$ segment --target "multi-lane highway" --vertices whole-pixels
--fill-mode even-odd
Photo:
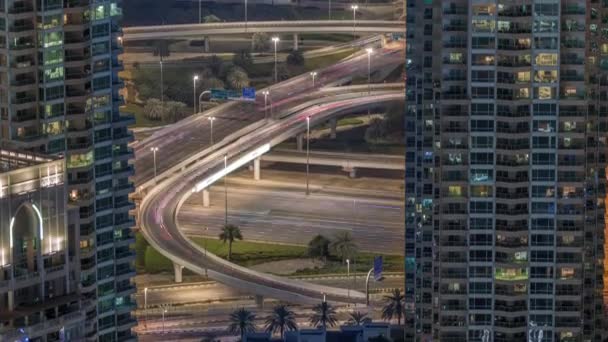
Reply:
[[[404,33],[404,25],[402,21],[356,20],[307,20],[305,21],[269,21],[247,22],[231,22],[196,24],[167,25],[151,26],[129,27],[123,29],[123,41],[168,39],[198,38],[215,35],[240,35],[260,32],[277,34],[282,33],[348,33],[367,34],[390,33]]]
[[[258,181],[229,178],[229,204],[228,217],[230,222],[239,226],[246,240],[253,240],[303,245],[316,235],[321,234],[330,238],[340,231],[349,231],[361,249],[368,251],[389,254],[402,254],[404,242],[403,215],[403,200],[399,192],[377,191],[339,187],[329,187],[313,184],[311,195],[306,197],[303,186],[305,177],[290,174],[299,185],[280,183],[266,180]],[[192,196],[178,214],[178,223],[181,230],[188,236],[218,236],[224,223],[224,190],[221,184],[210,189],[211,207],[202,207],[201,196]]]
[[[210,146],[211,136],[211,126],[208,117],[215,117],[213,124],[214,141],[218,142],[222,138],[273,113],[287,112],[292,108],[307,102],[326,98],[337,93],[318,92],[314,91],[327,85],[339,84],[354,77],[367,76],[367,57],[364,53],[360,55],[319,71],[314,86],[309,75],[305,74],[280,83],[269,88],[268,105],[264,108],[264,97],[259,91],[256,103],[249,103],[231,102],[216,107],[199,115],[192,116],[157,132],[147,139],[134,145],[136,160],[135,165],[137,172],[135,176],[135,182],[138,187],[153,177],[154,171],[153,154],[149,148],[156,147],[157,170],[159,174],[200,151]],[[398,66],[404,62],[402,44],[395,44],[386,48],[379,49],[374,53],[370,66],[372,72],[381,69],[390,69]]]
[[[326,295],[329,300],[363,302],[365,297],[360,293],[352,291],[347,297],[347,290],[311,284],[272,276],[243,268],[204,252],[200,247],[193,244],[185,237],[176,224],[176,214],[194,187],[201,188],[200,180],[209,177],[219,179],[215,175],[225,167],[235,165],[252,154],[260,153],[288,138],[305,130],[308,117],[314,126],[348,110],[368,108],[366,106],[404,100],[404,91],[381,92],[325,97],[319,93],[314,93],[308,74],[271,87],[277,120],[265,120],[255,124],[263,115],[265,108],[246,104],[236,104],[216,107],[211,114],[219,118],[220,125],[216,124],[214,134],[216,144],[209,147],[209,135],[204,134],[204,130],[210,126],[207,118],[201,115],[194,116],[159,132],[136,146],[136,165],[139,171],[137,178],[139,189],[146,188],[143,193],[147,194],[141,202],[138,221],[143,232],[150,244],[175,263],[177,273],[183,266],[201,275],[207,268],[210,277],[239,289],[261,295],[295,302],[308,303],[316,302]],[[367,56],[362,55],[321,71],[316,86],[335,83],[358,74],[367,72]],[[377,51],[374,58],[373,69],[401,64],[403,60],[402,50],[386,48]],[[159,147],[160,151],[156,157],[160,170],[173,169],[158,179],[163,181],[156,186],[145,188],[155,182],[143,183],[153,175],[151,147]],[[300,96],[304,92],[313,93],[306,96]],[[181,162],[189,157],[186,163]]]

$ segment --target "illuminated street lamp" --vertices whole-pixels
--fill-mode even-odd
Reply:
[[[267,119],[267,97],[268,99],[269,91],[267,90],[265,90],[261,92],[264,96],[264,107],[265,119]]]
[[[349,302],[350,300],[350,265],[350,260],[348,259],[346,259],[347,269],[347,283],[348,283],[347,287],[347,291]]]
[[[271,38],[274,43],[274,80],[275,84],[278,80],[277,67],[277,45],[280,40],[279,37],[275,37],[277,36]]]
[[[227,155],[224,155],[224,178],[225,198],[225,226],[229,225],[228,224],[228,201],[227,182]]]
[[[373,49],[371,48],[366,48],[368,65],[368,95],[371,95],[371,56],[373,52]],[[368,118],[370,115],[370,106],[369,102],[367,107],[368,111]]]
[[[314,72],[310,72],[310,73],[312,80],[312,85],[314,89],[315,86],[315,79],[317,75],[317,72],[313,71]]]
[[[199,76],[198,75],[194,75],[193,78],[193,104],[194,114],[198,113],[197,112],[197,106],[196,104],[197,98],[196,94],[197,82],[199,80]]]
[[[164,309],[163,307],[162,312],[162,331],[164,335],[165,332],[165,314],[167,313],[167,309]]]
[[[307,116],[306,120],[307,124],[307,139],[306,165],[306,193],[307,197],[310,193],[309,188],[309,155],[310,149],[309,151],[310,131],[310,116]]]
[[[161,113],[164,113],[164,73],[163,66],[162,53],[163,52],[159,53],[160,59],[159,63],[160,67],[160,91],[161,109]]]
[[[153,159],[154,173],[154,177],[155,185],[157,182],[157,174],[156,157],[156,152],[159,150],[158,147],[151,147],[150,149],[153,153]]]
[[[358,5],[351,5],[351,9],[353,10],[353,39],[356,39],[356,32],[355,34],[356,26],[356,12],[358,8]]]
[[[144,289],[144,301],[145,319],[145,325],[147,325],[148,315],[147,299],[147,295],[148,289],[146,286]]]
[[[213,123],[216,119],[215,117],[211,116],[210,115],[207,119],[209,120],[210,124],[210,142],[212,146],[214,143],[213,127]]]

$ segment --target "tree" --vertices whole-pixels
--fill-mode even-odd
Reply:
[[[378,118],[375,118],[371,120],[369,127],[366,129],[365,136],[365,141],[371,142],[379,140],[386,137],[387,133],[386,125],[385,121]]]
[[[255,326],[254,322],[256,317],[256,315],[250,311],[243,308],[231,312],[229,319],[230,323],[228,326],[228,331],[232,334],[239,334],[242,341],[245,334],[251,332],[255,332]]]
[[[203,22],[206,23],[212,23],[221,22],[222,20],[218,17],[212,14],[208,15],[203,17]]]
[[[163,108],[161,101],[157,99],[153,98],[152,99],[148,99],[145,104],[143,109],[143,113],[146,118],[150,120],[158,121],[163,119]]]
[[[348,259],[356,255],[358,248],[357,244],[354,241],[350,232],[346,231],[342,231],[335,234],[333,241],[330,243],[329,248],[330,252],[335,256],[340,258],[344,263]]]
[[[266,326],[265,331],[273,334],[278,332],[283,340],[285,331],[297,330],[297,325],[295,315],[295,313],[291,310],[284,304],[279,304],[273,308],[272,313],[267,317],[265,322]]]
[[[227,260],[231,260],[232,252],[232,245],[235,240],[243,240],[242,234],[239,227],[229,224],[224,226],[222,231],[219,235],[219,239],[224,243],[228,242],[229,246],[229,250]]]
[[[292,50],[288,55],[286,61],[287,64],[291,66],[300,66],[304,65],[305,61],[303,53],[299,50]]]
[[[236,66],[227,74],[226,80],[228,84],[231,89],[241,89],[249,86],[249,79],[247,73],[241,68]]]
[[[353,326],[360,326],[364,324],[372,322],[371,321],[371,320],[367,314],[359,311],[349,312],[349,318],[347,324]]]
[[[336,313],[335,309],[329,304],[325,301],[321,302],[323,303],[318,304],[313,307],[313,314],[309,320],[312,325],[316,327],[321,327],[325,330],[329,324],[330,328],[337,324]]]
[[[330,241],[324,236],[319,234],[312,238],[308,244],[307,254],[312,258],[316,258],[325,259],[329,254],[329,247]]]
[[[241,50],[235,54],[233,58],[233,64],[240,67],[246,71],[250,71],[253,65],[253,59],[250,52],[245,50]]]
[[[402,324],[401,323],[401,319],[404,314],[404,296],[399,289],[394,289],[392,293],[389,295],[384,296],[385,305],[383,306],[382,313],[382,318],[389,321],[396,317],[398,325]]]
[[[181,102],[173,101],[169,101],[164,103],[164,114],[163,121],[168,122],[176,122],[185,116],[186,104]]]
[[[212,73],[217,77],[219,77],[220,71],[223,64],[223,60],[216,55],[214,53],[209,60],[209,67]]]
[[[254,51],[266,51],[269,49],[270,45],[270,39],[268,35],[265,33],[259,32],[254,34],[252,38],[252,46]]]

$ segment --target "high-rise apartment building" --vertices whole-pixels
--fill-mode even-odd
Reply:
[[[608,2],[597,0],[407,0],[406,33],[407,40],[406,161],[406,281],[407,341],[488,341],[503,342],[526,341],[601,341],[607,330],[603,301],[604,243],[608,114]]]
[[[14,150],[0,149],[0,341],[78,341],[84,338],[85,315],[81,308],[82,301],[78,289],[79,263],[79,246],[77,225],[79,213],[77,207],[67,206],[64,176],[65,163],[62,159]]]
[[[0,137],[3,145],[46,154],[64,155],[68,204],[78,207],[79,265],[78,291],[82,297],[82,309],[85,314],[84,339],[88,341],[126,341],[135,339],[130,328],[136,324],[129,312],[134,308],[133,294],[135,289],[131,282],[134,272],[133,262],[134,254],[128,247],[134,240],[131,231],[133,220],[128,211],[134,207],[128,197],[133,188],[129,178],[133,173],[132,164],[133,152],[127,145],[133,138],[127,127],[134,119],[120,115],[119,107],[123,102],[117,91],[123,86],[117,74],[123,68],[117,56],[122,52],[120,20],[121,14],[120,0],[0,0]]]

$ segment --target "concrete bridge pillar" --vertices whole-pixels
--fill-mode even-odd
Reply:
[[[208,53],[210,50],[210,38],[209,36],[205,36],[204,39],[204,52]]]
[[[336,139],[337,124],[337,120],[336,118],[332,118],[330,121],[330,138],[332,139]]]
[[[381,46],[384,47],[386,46],[387,40],[385,36],[386,35],[381,35]]]
[[[203,200],[203,206],[205,207],[209,207],[210,205],[210,195],[208,190],[206,189],[205,188],[202,192]]]
[[[259,157],[255,159],[254,160],[254,180],[256,180],[256,181],[261,179],[261,172],[260,163],[260,159]]]
[[[348,172],[350,178],[356,178],[356,168],[352,167],[343,167],[343,171]]]
[[[296,138],[297,140],[297,149],[298,151],[302,151],[303,150],[304,142],[304,134],[298,134]]]
[[[263,309],[264,305],[264,297],[261,295],[256,295],[255,298],[255,302],[257,307],[261,309]]]
[[[299,48],[299,35],[296,33],[294,33],[293,36],[293,50],[298,50]]]
[[[174,269],[175,283],[181,283],[182,281],[182,275],[184,267],[175,263],[173,263]]]

